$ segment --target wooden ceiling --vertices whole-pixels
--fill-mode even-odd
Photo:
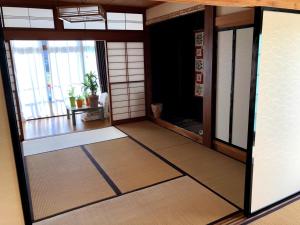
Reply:
[[[247,7],[251,7],[260,6],[280,8],[293,9],[300,10],[300,0],[0,0],[0,5],[23,6],[27,6],[31,5],[32,6],[36,5],[38,6],[42,5],[47,6],[53,6],[69,4],[90,4],[97,3],[105,5],[124,6],[136,7],[141,8],[149,8],[164,2],[179,3],[198,3],[202,5],[226,6]]]
[[[163,0],[164,2],[181,3],[198,3],[203,5],[222,6],[231,6],[242,7],[253,7],[258,6],[267,7],[282,8],[300,10],[300,0]],[[154,0],[152,1],[156,1],[158,0]]]

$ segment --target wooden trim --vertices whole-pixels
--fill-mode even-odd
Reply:
[[[126,42],[133,41],[139,41],[143,42],[145,38],[145,33],[142,31],[123,31],[101,30],[66,30],[60,31],[45,29],[34,29],[6,28],[4,31],[5,40],[95,40],[118,41]]]
[[[150,117],[150,118],[152,121],[160,126],[173,131],[192,140],[201,144],[203,143],[203,137],[185,129],[177,126],[164,120],[160,119],[155,119],[154,117]]]
[[[150,25],[164,21],[176,18],[182,16],[190,14],[197,12],[203,11],[204,10],[204,6],[202,5],[197,5],[186,9],[184,9],[161,16],[150,19],[146,21],[146,25]]]
[[[241,26],[250,25],[254,24],[254,9],[248,9],[250,10],[234,13],[228,15],[220,16],[216,17],[215,25],[218,29],[222,29],[230,27],[234,27]]]
[[[24,141],[24,133],[23,128],[22,117],[21,113],[19,95],[17,87],[17,81],[15,73],[15,69],[13,57],[11,46],[10,42],[8,40],[9,51],[11,59],[12,71],[12,75],[14,79],[15,89],[16,90],[12,92],[15,92],[16,104],[16,112],[18,116],[19,120],[20,121],[17,121],[19,125],[20,133],[20,141]]]
[[[246,152],[234,147],[221,142],[217,140],[214,140],[213,143],[213,148],[217,151],[229,156],[235,159],[244,163],[246,163],[247,152],[246,154]]]
[[[139,117],[126,119],[122,120],[112,121],[112,126],[114,126],[127,123],[137,122],[147,120],[147,117],[145,116],[141,117]]]
[[[215,46],[216,42],[214,25],[216,8],[212,6],[205,6],[204,25],[204,31],[205,35],[204,42],[204,86],[203,107],[203,144],[208,147],[212,149],[212,140],[214,132],[214,124],[215,112],[214,108],[215,106],[214,102],[215,96],[215,89],[216,77],[215,68],[216,68],[215,64],[215,60],[216,51]]]

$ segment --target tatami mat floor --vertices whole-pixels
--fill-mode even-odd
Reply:
[[[147,146],[161,156],[177,166],[199,181],[239,207],[243,209],[245,169],[245,164],[230,158],[203,146],[203,145],[196,143],[191,140],[159,126],[149,121],[140,122],[125,124],[117,126],[120,130]]]
[[[235,212],[236,208],[226,202],[193,180],[187,177],[183,177],[165,183],[122,196],[86,207],[64,214],[36,223],[35,225],[114,225],[198,225],[210,223],[224,216]]]
[[[26,160],[34,219],[36,225],[66,225],[73,224],[96,225],[100,224],[119,225],[174,225],[197,225],[211,223],[229,215],[237,213],[242,202],[235,202],[240,197],[236,194],[242,184],[234,180],[243,175],[238,172],[243,164],[210,150],[168,130],[157,126],[150,122],[133,123],[132,129],[130,125],[118,126],[123,130],[133,137],[126,137],[50,152],[27,156]],[[232,191],[225,181],[231,182]],[[230,174],[224,175],[228,170]]]

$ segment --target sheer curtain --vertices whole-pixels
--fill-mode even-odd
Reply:
[[[82,95],[82,84],[85,73],[92,71],[97,74],[97,68],[95,48],[95,41],[34,41],[30,43],[26,41],[12,41],[12,52],[14,57],[16,70],[18,87],[20,91],[20,100],[22,105],[22,109],[25,119],[29,119],[53,116],[65,115],[66,111],[65,107],[69,102],[68,90],[74,86],[76,95]],[[26,80],[30,87],[25,88],[22,80]],[[34,57],[30,56],[30,52],[34,52]],[[27,96],[23,94],[28,89]],[[27,81],[34,80],[33,84]],[[34,43],[36,47],[29,46]],[[33,98],[36,94],[38,98]],[[25,70],[29,72],[24,73]]]
[[[11,46],[12,46],[13,57],[14,61],[19,97],[20,98],[22,115],[25,119],[29,119],[41,117],[51,116],[47,89],[47,85],[45,73],[45,69],[43,59],[43,52],[42,43],[38,41],[13,41]]]

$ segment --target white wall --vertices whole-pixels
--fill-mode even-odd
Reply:
[[[3,87],[0,73],[0,147],[1,145],[0,152],[0,225],[22,225],[24,224],[19,192],[17,177],[15,167],[13,152],[11,141],[8,121],[5,102],[4,99]]]
[[[252,202],[251,210],[253,212],[267,206],[293,194],[300,191],[300,95],[300,14],[265,11],[263,17],[263,24],[261,44],[261,59],[259,75],[257,109],[255,145],[253,149],[254,164],[253,171]]]

